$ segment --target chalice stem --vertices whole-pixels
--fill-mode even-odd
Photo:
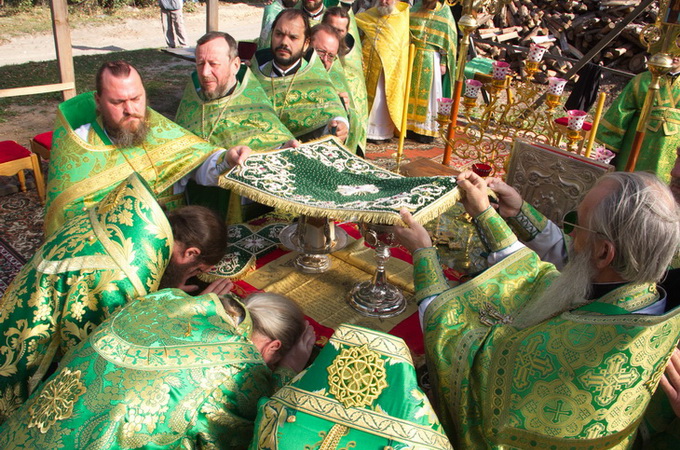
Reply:
[[[376,259],[377,265],[376,270],[373,277],[372,283],[376,286],[383,286],[387,284],[386,269],[385,271],[387,260],[391,257],[389,247],[381,245],[376,248]]]

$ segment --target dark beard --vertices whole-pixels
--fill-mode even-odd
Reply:
[[[149,130],[148,119],[148,110],[147,110],[137,129],[133,131],[122,126],[121,123],[112,124],[103,116],[103,122],[104,128],[113,144],[120,148],[139,147],[145,142]]]
[[[184,279],[189,268],[193,266],[193,264],[178,264],[171,260],[166,268],[160,281],[158,289],[173,288],[177,288],[183,284],[185,280]]]
[[[293,53],[287,58],[282,58],[275,52],[282,47],[278,47],[274,50],[274,54],[273,58],[277,65],[283,68],[288,68],[293,66],[296,62],[302,58],[304,53],[302,50],[297,54]]]

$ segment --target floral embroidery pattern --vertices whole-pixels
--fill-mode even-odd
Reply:
[[[72,414],[74,405],[78,399],[86,392],[86,388],[80,381],[81,375],[81,371],[77,370],[73,372],[66,368],[52,380],[46,384],[42,390],[41,394],[33,403],[29,409],[30,420],[28,424],[29,428],[36,427],[43,433],[47,432],[51,426],[55,424],[58,420],[69,418]]]
[[[372,220],[392,224],[400,221],[398,211],[402,208],[409,209],[417,220],[426,222],[454,204],[459,196],[455,177],[405,177],[382,169],[348,152],[333,137],[325,139],[304,144],[299,147],[252,155],[246,162],[220,177],[220,185],[252,199],[268,205],[315,217],[331,217],[338,220]]]
[[[379,188],[372,184],[368,184],[364,185],[357,186],[345,185],[339,185],[336,191],[342,195],[346,196],[367,194],[368,193],[379,193]]]

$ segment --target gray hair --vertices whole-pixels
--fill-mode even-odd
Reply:
[[[281,346],[278,353],[283,357],[293,346],[305,330],[305,320],[301,309],[295,302],[280,294],[262,292],[253,294],[245,299],[244,303],[252,318],[254,331],[258,332],[272,339],[281,341]]]
[[[604,176],[598,180],[597,185],[607,182],[613,182],[616,186],[591,212],[588,226],[600,235],[614,244],[615,254],[611,266],[625,281],[638,283],[659,281],[677,250],[680,242],[680,218],[678,209],[669,187],[665,185],[653,174],[641,172],[615,172]],[[589,239],[595,239],[594,233]]]
[[[213,40],[222,38],[226,41],[229,47],[228,56],[229,60],[233,60],[238,54],[238,45],[235,39],[229,34],[224,32],[214,31],[210,31],[201,37],[197,42],[197,47],[202,45]]]

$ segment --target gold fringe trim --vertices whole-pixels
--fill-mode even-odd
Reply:
[[[295,214],[319,218],[327,218],[342,221],[348,221],[374,223],[389,225],[399,225],[405,227],[406,225],[401,218],[398,211],[392,212],[384,211],[380,212],[358,211],[324,208],[306,205],[281,199],[269,194],[252,188],[239,182],[222,177],[218,180],[220,187],[231,190],[256,202]],[[455,205],[462,197],[460,189],[456,187],[451,191],[447,193],[422,210],[412,216],[419,224],[425,224],[441,215]]]

